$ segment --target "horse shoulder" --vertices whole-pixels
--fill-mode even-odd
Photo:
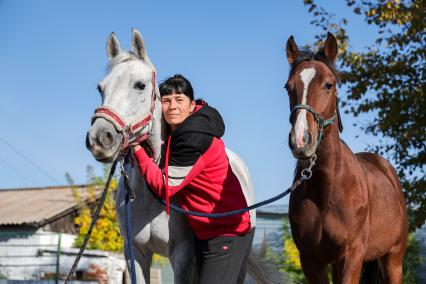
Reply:
[[[389,248],[393,246],[406,236],[407,228],[407,220],[405,204],[402,188],[395,170],[391,164],[379,155],[368,153],[357,153],[356,155],[365,171],[367,180],[369,187],[369,196],[370,234],[368,244],[368,253],[365,259],[373,259],[385,253]],[[386,235],[377,232],[387,232]]]

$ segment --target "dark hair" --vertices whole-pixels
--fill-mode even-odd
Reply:
[[[159,87],[160,95],[161,97],[165,95],[170,95],[174,93],[177,94],[183,94],[189,97],[192,102],[194,99],[194,94],[193,89],[191,84],[185,77],[180,74],[176,74],[162,82]]]
[[[338,84],[340,84],[340,78],[335,66],[334,63],[329,61],[324,52],[322,48],[318,52],[314,53],[311,49],[301,47],[303,48],[299,48],[300,52],[299,56],[297,57],[295,61],[291,66],[290,75],[291,75],[299,64],[305,61],[317,60],[322,62],[323,63],[329,68],[336,78]]]

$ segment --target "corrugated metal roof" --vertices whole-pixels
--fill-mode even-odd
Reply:
[[[0,190],[0,225],[26,225],[42,224],[51,219],[71,209],[77,205],[78,200],[74,197],[76,194],[80,196],[81,200],[85,200],[89,197],[88,190],[89,185],[81,185],[77,186],[48,187],[40,188],[5,189]],[[97,188],[95,193],[99,195],[101,189]]]

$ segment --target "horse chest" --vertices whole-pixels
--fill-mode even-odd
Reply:
[[[345,244],[350,236],[349,232],[353,231],[351,217],[352,219],[353,214],[342,213],[340,206],[335,206],[325,203],[324,207],[321,203],[315,202],[310,198],[304,198],[302,201],[292,197],[290,201],[289,216],[293,235],[296,243],[305,248],[319,250],[317,249],[331,250],[335,249],[336,251]]]

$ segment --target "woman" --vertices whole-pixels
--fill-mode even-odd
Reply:
[[[134,152],[140,171],[153,191],[160,197],[166,199],[166,209],[168,213],[168,198],[176,194],[182,208],[199,212],[212,213],[227,212],[248,206],[239,181],[230,167],[222,138],[225,128],[224,123],[219,113],[202,101],[194,101],[193,89],[189,81],[181,75],[176,75],[163,82],[160,86],[160,91],[163,115],[169,127],[171,134],[168,139],[164,172],[153,162],[140,145],[134,146]],[[249,212],[224,218],[207,218],[187,215],[187,219],[195,235],[195,246],[197,265],[200,283],[242,283],[245,277],[248,256],[251,248],[254,233],[252,229]]]

